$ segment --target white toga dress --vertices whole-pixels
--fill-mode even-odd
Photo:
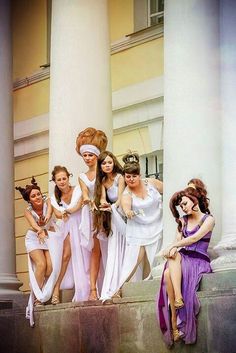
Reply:
[[[162,243],[162,232],[163,228],[162,215],[162,199],[160,194],[157,189],[146,180],[144,182],[147,189],[147,196],[143,199],[130,192],[128,188],[126,188],[123,194],[131,194],[132,210],[136,212],[136,215],[131,219],[127,219],[126,232],[126,247],[120,283],[120,288],[132,272],[137,262],[140,249],[141,246],[144,246],[151,270],[154,264],[154,260],[156,253],[160,250]]]
[[[28,255],[28,263],[31,292],[26,310],[26,318],[30,320],[30,325],[33,326],[34,324],[33,309],[35,296],[41,303],[47,302],[51,298],[53,291],[55,285],[57,280],[60,273],[63,248],[63,235],[60,230],[57,226],[55,222],[51,219],[45,227],[47,231],[48,235],[48,239],[45,239],[45,244],[40,244],[36,232],[32,230],[28,230],[26,235],[25,242],[26,247]],[[45,282],[42,288],[39,287],[35,277],[34,270],[34,264],[30,256],[30,252],[37,249],[49,251],[52,264],[52,272],[47,280],[46,278]],[[27,209],[32,215],[36,222],[39,222],[39,217],[30,205]],[[45,201],[43,207],[43,214],[45,218],[47,211],[47,205]],[[53,228],[56,231],[52,231]]]
[[[71,267],[67,270],[72,272],[72,279],[75,291],[72,301],[83,301],[87,300],[89,293],[90,288],[89,283],[89,272],[90,258],[91,252],[86,248],[86,244],[84,244],[83,238],[79,229],[81,220],[81,210],[79,210],[69,215],[69,220],[61,222],[61,231],[63,232],[64,238],[70,233],[71,255]],[[70,204],[66,204],[62,199],[59,206],[54,194],[51,197],[51,203],[54,208],[61,212],[71,208],[75,207],[79,201],[82,195],[80,187],[76,185],[73,190]],[[62,282],[61,288],[67,288],[66,279],[63,284]],[[66,275],[71,276],[66,273]]]

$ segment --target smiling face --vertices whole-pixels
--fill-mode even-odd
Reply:
[[[88,167],[92,167],[93,166],[97,163],[97,159],[98,157],[94,154],[90,152],[84,152],[82,155],[82,157],[85,163]]]
[[[69,186],[69,177],[68,177],[66,172],[65,171],[62,171],[58,172],[55,176],[55,182],[58,188],[62,191],[67,190]]]
[[[196,204],[195,207],[193,201],[189,198],[185,196],[183,196],[181,202],[180,201],[180,206],[183,211],[186,215],[189,215],[193,213],[195,208],[195,212],[197,210],[196,208]]]
[[[130,189],[137,187],[139,185],[141,176],[138,174],[133,174],[125,173],[125,181],[129,188],[132,188]]]
[[[36,189],[32,189],[29,195],[29,200],[32,206],[33,207],[37,208],[43,204],[43,200],[42,195],[40,191],[41,190]]]
[[[101,164],[101,168],[103,172],[103,173],[108,174],[112,173],[114,166],[114,162],[112,158],[108,155],[107,156],[104,160],[103,160]]]

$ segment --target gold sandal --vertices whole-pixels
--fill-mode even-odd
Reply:
[[[35,307],[42,306],[43,306],[43,303],[37,299],[34,300],[34,305]]]
[[[172,334],[173,332],[173,338],[174,342],[176,342],[180,340],[181,338],[181,336],[178,329],[174,329],[176,330],[173,330]]]
[[[56,305],[60,303],[59,295],[52,295],[51,303],[52,305]]]
[[[179,309],[183,308],[185,304],[184,303],[183,298],[178,298],[180,299],[176,299],[174,303],[175,308],[178,309]]]
[[[90,288],[90,294],[88,299],[89,301],[93,301],[98,300],[97,291],[97,289],[96,288],[92,288],[91,290]]]

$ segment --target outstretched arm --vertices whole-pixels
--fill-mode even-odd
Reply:
[[[89,193],[88,189],[85,183],[79,178],[79,184],[81,188],[83,201],[83,204],[86,204],[90,202]]]
[[[119,206],[121,202],[122,194],[125,188],[125,184],[124,177],[121,175],[118,180],[118,198],[116,202],[115,201],[115,205],[118,207]]]
[[[128,194],[124,195],[122,195],[121,200],[121,205],[124,212],[127,218],[131,219],[132,217],[133,219],[134,213],[131,208],[132,205],[131,200],[131,196]]]
[[[52,215],[53,211],[53,209],[51,203],[50,198],[46,198],[48,199],[45,201],[47,205],[47,212],[45,216],[45,219],[44,220],[46,225],[48,223]]]
[[[152,178],[148,178],[148,182],[150,182],[159,192],[159,193],[163,194],[163,182],[157,179]]]

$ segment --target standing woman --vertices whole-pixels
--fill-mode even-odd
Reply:
[[[30,229],[27,232],[25,240],[26,249],[28,254],[28,262],[31,292],[31,293],[26,311],[26,316],[30,321],[32,327],[34,323],[33,314],[33,306],[41,305],[50,299],[56,282],[60,272],[62,251],[62,235],[57,229],[56,223],[52,220],[51,221],[52,209],[49,199],[45,199],[42,195],[40,188],[37,183],[33,176],[30,185],[25,185],[25,188],[20,187],[16,187],[20,192],[24,200],[29,203],[25,211],[25,217],[30,225]]]
[[[103,274],[106,261],[107,243],[102,236],[97,237],[93,229],[93,215],[92,213],[94,209],[94,190],[96,175],[97,158],[103,150],[104,151],[107,145],[107,137],[103,131],[90,127],[79,133],[76,142],[76,150],[83,159],[88,168],[87,172],[79,174],[79,182],[82,192],[83,204],[80,229],[82,235],[87,242],[87,249],[92,251],[90,265],[90,293],[88,299],[91,300],[98,300],[97,289],[97,280],[100,271],[100,283],[103,279]],[[100,261],[101,255],[102,251],[102,261]],[[102,283],[98,286],[101,287]]]
[[[141,178],[140,171],[139,158],[138,154],[130,153],[122,157],[125,164],[123,168],[124,176],[127,186],[122,196],[121,203],[124,212],[127,218],[126,233],[126,248],[120,283],[120,288],[125,282],[130,280],[136,271],[140,263],[146,258],[148,262],[148,279],[154,264],[154,259],[156,254],[160,249],[162,242],[162,231],[163,227],[162,222],[162,201],[161,194],[163,190],[163,183],[159,180],[150,178],[143,180]]]
[[[116,291],[119,284],[125,249],[125,224],[117,210],[120,204],[122,192],[124,191],[125,185],[122,168],[115,156],[110,151],[103,151],[98,158],[95,188],[95,201],[96,209],[94,212],[94,227],[95,231],[103,230],[106,234],[108,238],[108,250],[106,267],[100,299],[104,301],[111,298]]]
[[[64,244],[62,262],[61,272],[55,287],[53,297],[54,304],[59,303],[59,290],[61,286],[67,288],[66,278],[64,278],[70,257],[72,261],[72,281],[75,291],[72,301],[86,301],[89,294],[89,272],[90,252],[83,245],[83,243],[79,228],[81,220],[82,194],[80,186],[71,186],[69,182],[69,178],[71,175],[65,166],[55,166],[52,172],[52,179],[55,183],[54,193],[51,197],[51,203],[55,214],[58,219],[62,219],[62,231],[64,235]]]
[[[196,294],[198,288],[203,274],[211,272],[210,261],[207,251],[214,226],[214,218],[209,214],[207,194],[205,188],[200,189],[193,180],[185,190],[175,193],[170,200],[170,209],[178,225],[177,230],[176,239],[170,246],[163,250],[163,254],[167,259],[162,277],[161,286],[157,302],[157,317],[159,321],[164,340],[169,347],[176,341],[183,339],[186,344],[193,344],[196,340],[196,331],[197,315],[200,309],[200,304]],[[177,208],[179,206],[185,214],[181,219]]]

